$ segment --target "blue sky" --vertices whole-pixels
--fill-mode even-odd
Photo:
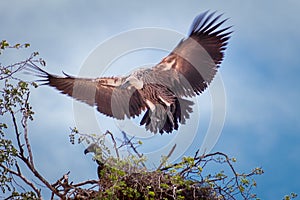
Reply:
[[[131,1],[122,5],[116,1],[107,2],[101,1],[51,1],[43,2],[31,0],[24,2],[12,0],[0,2],[0,39],[5,39],[13,43],[30,42],[32,51],[38,51],[47,63],[47,70],[53,73],[59,73],[63,70],[71,74],[78,74],[84,61],[96,47],[113,36],[132,29],[150,27],[155,27],[176,31],[182,34],[186,34],[194,17],[201,12],[208,10],[216,10],[230,18],[227,24],[233,24],[233,34],[220,69],[226,93],[226,117],[221,136],[213,150],[224,152],[237,158],[237,168],[243,172],[258,166],[265,170],[265,174],[257,178],[258,184],[256,191],[261,199],[280,199],[290,192],[300,193],[299,176],[297,172],[300,166],[300,145],[300,118],[298,102],[300,101],[300,84],[298,76],[300,72],[300,38],[300,18],[298,13],[300,2],[295,0],[281,1],[243,1],[230,0],[225,2],[215,1],[191,1],[187,2],[173,1]],[[32,91],[31,101],[36,113],[34,123],[30,125],[31,131],[31,140],[38,168],[51,180],[56,180],[64,173],[71,170],[71,177],[76,181],[95,177],[96,168],[90,157],[83,155],[83,146],[73,146],[68,143],[69,128],[75,125],[72,100],[60,94],[52,88],[42,87]],[[149,55],[137,53],[124,58],[121,73],[125,65],[144,63],[157,63],[167,53],[150,51]],[[205,107],[199,110],[204,112],[202,122],[205,129],[210,110]],[[192,152],[201,141],[198,137],[186,153]],[[207,92],[197,100],[201,103],[209,96]],[[10,59],[13,62],[25,55],[13,55]],[[109,50],[116,50],[118,46],[114,46]],[[116,62],[119,66],[123,62]]]

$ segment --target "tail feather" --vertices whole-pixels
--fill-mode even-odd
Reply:
[[[156,104],[155,108],[152,112],[150,109],[147,110],[142,119],[140,123],[140,125],[144,125],[145,123],[146,129],[147,130],[149,130],[154,133],[161,132],[165,131],[164,130],[165,123],[166,119],[166,111],[165,107],[159,104]]]
[[[144,115],[140,123],[140,125],[144,125],[145,123],[145,126],[148,126],[151,121],[149,115],[149,108]]]
[[[185,99],[178,98],[178,100],[177,98],[174,104],[173,104],[168,108],[159,104],[156,104],[156,106],[154,110],[152,112],[149,108],[144,115],[140,123],[140,125],[144,125],[146,126],[146,130],[150,130],[151,132],[156,133],[158,132],[162,134],[162,133],[167,132],[165,133],[170,133],[174,130],[178,130],[179,126],[179,123],[184,124],[185,124],[186,119],[190,118],[188,114],[192,112],[192,108],[193,102]]]
[[[194,104],[193,102],[185,99],[180,98],[179,97],[177,102],[176,100],[176,109],[174,114],[176,119],[178,119],[181,124],[185,124],[187,118],[188,120],[189,118],[189,114],[193,111],[192,108],[192,107]]]

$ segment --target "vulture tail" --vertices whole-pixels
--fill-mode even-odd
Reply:
[[[156,133],[158,132],[163,133],[164,131],[169,132],[170,127],[166,127],[165,124],[166,121],[168,121],[166,113],[166,109],[163,105],[159,104],[155,104],[155,109],[153,110],[148,109],[144,115],[140,123],[140,125],[144,125],[146,126],[146,130],[150,130],[151,132]],[[168,130],[163,130],[166,128]],[[172,127],[171,128],[172,130]]]
[[[150,130],[151,132],[156,133],[158,132],[162,134],[165,132],[170,133],[174,130],[178,130],[179,124],[179,123],[184,124],[185,124],[186,119],[190,118],[188,114],[192,112],[192,108],[193,102],[185,99],[177,98],[174,104],[172,104],[169,108],[159,104],[156,105],[154,110],[152,112],[149,108],[144,115],[140,123],[140,125],[144,125],[146,126],[146,130]]]

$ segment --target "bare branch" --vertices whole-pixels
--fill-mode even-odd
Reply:
[[[158,171],[167,161],[173,153],[176,147],[176,144],[174,144],[174,145],[170,151],[169,151],[168,155],[167,155],[165,160],[161,162],[159,166],[157,168]]]
[[[39,198],[41,198],[41,191],[37,188],[35,187],[34,183],[33,183],[26,178],[22,173],[18,164],[16,163],[15,165],[17,169],[17,171],[15,171],[5,166],[1,163],[0,162],[0,167],[1,167],[12,174],[20,178],[28,185],[33,189]]]
[[[136,153],[136,156],[137,154],[139,158],[142,158],[143,156],[143,154],[140,154],[137,150],[133,143],[130,141],[133,140],[128,138],[126,133],[123,131],[122,132],[123,136],[125,141],[124,140],[125,144],[125,145],[129,145],[132,150]]]
[[[30,143],[28,137],[28,128],[27,124],[28,116],[28,108],[29,110],[28,105],[29,105],[28,102],[30,92],[28,92],[26,96],[25,103],[25,109],[24,111],[22,120],[21,120],[24,131],[24,138],[28,153],[29,157],[29,161],[32,166],[33,167],[34,167],[33,156]]]
[[[47,180],[35,169],[34,165],[32,165],[31,161],[24,155],[24,151],[23,146],[24,146],[21,141],[20,135],[22,134],[20,132],[19,134],[18,126],[15,115],[13,111],[10,111],[13,122],[13,124],[15,131],[16,136],[19,150],[19,154],[18,156],[27,166],[34,175],[42,182],[54,193],[58,196],[62,198],[63,197]],[[26,139],[28,143],[27,146],[28,149],[28,146],[31,153],[31,148],[28,140],[28,136],[26,132]],[[27,123],[26,125],[26,130],[27,128]],[[31,156],[31,158],[32,162],[33,160]],[[32,154],[30,155],[32,156]]]
[[[117,156],[118,160],[120,158],[119,153],[117,146],[117,144],[112,133],[111,132],[107,130],[105,134],[103,135],[110,135],[113,142],[115,151],[116,151]]]
[[[74,187],[79,187],[85,185],[92,184],[90,185],[97,184],[100,182],[97,180],[86,180],[88,181],[84,181],[76,184],[71,185]]]
[[[25,60],[24,60],[20,62],[15,63],[6,67],[3,67],[1,68],[1,73],[0,80],[4,80],[9,78],[14,79],[16,79],[13,75],[22,70],[26,67],[27,63],[31,62],[37,62],[37,60],[33,60],[33,58],[38,54],[36,53],[32,53],[30,57]],[[11,73],[2,73],[3,70],[4,72],[7,68],[10,72]]]
[[[15,116],[14,112],[11,110],[10,112],[12,119],[15,132],[18,146],[19,150],[19,154],[21,154],[18,156],[22,156],[24,153],[24,151],[23,146],[21,142],[20,135],[18,128],[18,127]]]

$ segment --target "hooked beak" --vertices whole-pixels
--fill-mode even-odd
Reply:
[[[84,151],[84,155],[85,154],[92,152],[95,153],[97,146],[97,144],[95,143],[90,144]]]
[[[84,152],[84,154],[90,153],[91,152],[87,149],[85,149]]]

